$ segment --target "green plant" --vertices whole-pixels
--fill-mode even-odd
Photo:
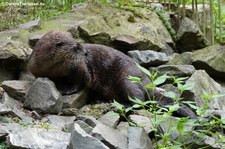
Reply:
[[[10,147],[4,142],[0,142],[0,149],[8,149]]]
[[[127,77],[134,83],[137,83],[141,85],[148,95],[148,101],[142,101],[138,99],[129,97],[129,100],[134,104],[127,108],[114,100],[114,105],[118,110],[119,114],[123,117],[128,121],[130,125],[135,126],[133,122],[129,120],[128,115],[130,112],[136,109],[143,109],[148,117],[152,123],[154,127],[155,136],[153,140],[158,148],[163,149],[167,148],[176,149],[185,148],[190,149],[195,142],[188,141],[195,135],[196,139],[191,141],[197,142],[208,136],[212,136],[218,138],[216,143],[225,143],[225,137],[217,133],[218,128],[223,129],[225,123],[225,119],[219,118],[211,114],[207,115],[209,117],[202,120],[209,110],[207,104],[212,98],[216,98],[220,97],[225,96],[225,94],[209,94],[204,91],[201,97],[205,100],[205,104],[201,107],[196,106],[194,102],[188,101],[182,101],[182,97],[170,91],[166,92],[167,95],[171,97],[174,101],[174,105],[169,105],[165,107],[160,107],[156,102],[161,99],[155,99],[154,95],[150,97],[148,89],[154,91],[157,86],[162,84],[169,78],[173,80],[173,84],[176,85],[181,95],[183,92],[191,89],[193,85],[184,85],[184,83],[187,78],[181,78],[171,77],[164,75],[158,76],[157,73],[152,73],[139,65],[137,65],[140,70],[145,73],[147,77],[151,80],[152,84],[143,85],[141,79],[137,77],[131,76]],[[194,119],[190,119],[186,117],[180,118],[175,121],[171,121],[168,119],[173,119],[172,113],[180,108],[179,104],[177,104],[181,102],[189,106],[196,110],[198,118]],[[165,133],[158,129],[161,124],[166,124],[169,126]],[[178,140],[173,140],[171,137],[175,130],[178,132],[179,136]],[[157,143],[160,137],[161,143]]]
[[[17,123],[22,126],[24,127],[29,126],[35,127],[39,127],[47,129],[51,129],[49,128],[51,127],[49,123],[45,122],[36,121],[32,122],[30,122],[24,121],[20,119],[17,117],[12,118],[13,117],[9,116],[7,117],[11,117],[12,120],[16,123]]]
[[[53,18],[51,17],[57,16],[60,14],[68,12],[71,10],[73,4],[82,2],[85,0],[44,0],[40,1],[30,0],[21,0],[19,1],[15,0],[11,1],[3,0],[0,3],[0,31],[13,28],[20,24],[39,18],[43,20],[47,20]],[[19,5],[15,6],[9,4],[14,3],[20,4],[18,3],[24,4],[24,6]],[[35,6],[37,5],[32,6],[28,5],[29,3],[44,4]]]

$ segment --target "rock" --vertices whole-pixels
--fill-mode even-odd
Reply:
[[[10,148],[35,148],[61,149],[66,149],[68,144],[69,144],[70,134],[61,131],[49,130],[42,128],[37,128],[23,127],[19,125],[15,125],[15,123],[13,126],[9,125],[10,126],[3,127],[9,134],[7,140],[9,147]]]
[[[54,83],[48,79],[46,78],[38,78],[32,85],[29,90],[26,96],[26,99],[24,103],[24,107],[34,110],[41,113],[56,114],[58,114],[60,111],[63,105],[61,94],[59,92],[56,88]]]
[[[125,149],[128,147],[127,144],[127,137],[123,135],[117,130],[105,125],[101,123],[98,123],[93,129],[91,135],[98,139],[102,142],[104,142],[104,144],[110,148]]]
[[[156,13],[147,9],[139,8],[141,13],[146,15],[143,17],[137,17],[133,12],[105,6],[99,6],[87,5],[84,7],[80,7],[74,11],[77,11],[71,15],[71,20],[77,20],[72,22],[69,24],[74,24],[72,28],[70,25],[69,33],[70,31],[74,37],[84,40],[85,42],[103,44],[111,46],[124,52],[137,49],[142,50],[150,49],[158,51],[167,44],[173,44],[173,41],[169,33]],[[77,8],[76,5],[72,7]],[[65,23],[62,25],[65,26]],[[123,29],[126,28],[126,30]]]
[[[74,123],[70,123],[66,125],[65,129],[69,131],[67,132],[71,132],[70,133],[74,130],[75,130],[75,126],[78,124],[87,134],[90,134],[92,132],[93,128],[86,123],[80,120],[78,120]]]
[[[128,136],[128,131],[129,123],[127,122],[121,122],[117,125],[116,129],[120,131],[120,133],[126,136]]]
[[[79,109],[73,108],[67,108],[65,109],[61,109],[60,113],[59,114],[59,115],[68,116],[75,116],[73,115],[77,116],[79,112]]]
[[[180,54],[176,53],[174,53],[171,57],[170,55],[170,59],[168,63],[166,64],[171,65],[191,65],[192,63],[192,53],[190,52],[185,52]]]
[[[20,101],[16,100],[8,95],[6,92],[4,92],[1,102],[8,107],[12,109],[16,107],[17,108],[21,108],[22,107],[22,103]]]
[[[180,26],[177,32],[177,37],[176,44],[178,48],[179,48],[181,52],[191,51],[199,49],[206,47],[209,43],[208,41],[196,24],[191,20],[188,18],[186,17],[182,19]]]
[[[221,110],[207,110],[204,115],[204,117],[208,118],[211,117],[215,117],[221,119],[225,119],[225,112]]]
[[[61,129],[67,125],[68,124],[74,122],[74,121],[76,117],[74,116],[62,116],[54,115],[50,115],[45,117],[40,121],[45,122],[49,122],[47,123],[52,124],[53,127],[57,128],[57,127]]]
[[[135,51],[129,51],[128,54],[130,56],[133,58],[134,58],[135,61],[141,65],[146,67],[157,66],[167,63],[169,60],[169,59],[165,53],[152,51],[151,50],[143,51],[133,50]]]
[[[22,43],[21,42],[8,39],[0,39],[0,58],[1,60],[10,59],[27,60],[28,60],[28,58],[32,51],[33,50],[29,48]]]
[[[195,72],[195,68],[191,65],[162,65],[154,69],[159,72],[161,73],[159,74],[166,74],[171,75],[177,77],[185,77],[190,76]]]
[[[20,108],[14,107],[11,112],[10,115],[12,115],[12,117],[15,117],[20,119],[22,123],[33,123],[35,121],[29,114],[24,112],[22,108]]]
[[[95,117],[89,116],[78,116],[76,120],[80,120],[84,122],[93,128],[96,127],[97,124],[99,123],[101,123],[94,118]]]
[[[186,4],[185,6],[186,12],[186,16],[189,18],[193,18],[194,15],[194,19],[195,23],[197,21],[199,28],[201,28],[202,32],[205,28],[206,32],[206,35],[204,36],[207,36],[207,39],[210,39],[211,35],[209,34],[211,34],[209,30],[207,29],[209,29],[207,24],[211,23],[210,22],[210,5],[208,4],[204,4],[204,7],[203,4],[197,4],[197,9],[193,9],[195,10],[193,12],[192,5],[193,4]],[[183,11],[182,9],[179,10]],[[180,6],[181,8],[183,7],[181,6]],[[180,13],[182,13],[181,11]],[[196,15],[197,13],[197,17]]]
[[[1,124],[6,123],[14,123],[14,122],[11,118],[4,116],[0,116],[0,122]]]
[[[184,93],[184,96],[186,100],[194,99],[194,100],[199,107],[203,107],[205,105],[212,109],[225,110],[225,97],[214,98],[209,100],[202,99],[201,95],[203,94],[203,90],[207,93],[212,94],[216,94],[225,93],[225,89],[211,78],[210,77],[204,70],[197,70],[186,82],[186,84],[193,84],[193,88],[188,92]]]
[[[220,78],[224,80],[225,70],[225,63],[224,59],[225,53],[225,46],[217,45],[213,45],[215,46],[210,46],[206,48],[193,52],[193,58],[192,56],[193,62],[193,64],[196,69],[202,69],[206,71],[210,76]]]
[[[36,79],[33,74],[30,74],[32,73],[25,71],[23,71],[20,73],[19,80],[21,80],[30,82],[34,82]]]
[[[98,121],[99,121],[104,124],[110,127],[115,128],[117,125],[119,121],[120,117],[120,115],[119,114],[112,111],[108,112],[98,119]]]
[[[0,38],[0,83],[5,80],[13,80],[18,79],[20,72],[21,71],[25,69],[25,63],[28,59],[29,55],[31,54],[32,50],[21,43],[20,42],[7,39]]]
[[[177,87],[172,84],[165,84],[159,87],[165,91],[162,91],[160,92],[164,94],[162,95],[169,96],[168,93],[169,92],[173,92],[174,93],[176,97],[180,97],[181,92],[179,91]]]
[[[154,128],[149,117],[140,115],[130,115],[129,117],[131,121],[138,125],[139,126],[143,127],[146,133],[149,134],[154,131]]]
[[[158,116],[157,117],[157,121],[160,121],[159,127],[157,128],[159,132],[160,130],[162,134],[167,133],[170,131],[168,130],[174,130],[172,131],[171,131],[169,137],[170,135],[170,139],[172,140],[176,140],[179,136],[179,133],[177,129],[177,126],[176,125],[179,120],[179,118],[171,117],[173,116],[162,115],[162,116],[160,115]],[[191,129],[190,130],[191,132]]]
[[[115,107],[111,104],[113,103],[100,103],[98,104],[89,104],[82,107],[79,111],[79,115],[83,115],[92,116],[96,118],[97,119],[109,111],[111,111],[115,110]]]
[[[28,36],[28,43],[31,48],[33,48],[37,42],[43,35],[42,33],[41,35],[39,34],[37,35],[35,34],[33,35]]]
[[[29,89],[31,85],[31,83],[27,81],[9,80],[11,81],[3,81],[2,84],[2,88],[12,97],[16,99],[21,101],[25,101],[25,96]]]
[[[123,44],[132,45],[137,44],[138,40],[137,41],[134,37],[126,35],[119,35],[115,37],[115,42],[121,42]]]
[[[128,130],[128,149],[153,149],[153,147],[152,143],[150,139],[143,128],[133,127],[129,127]]]
[[[5,105],[1,103],[0,104],[0,115],[6,114],[12,111],[10,108]]]
[[[32,21],[19,25],[18,28],[19,28],[31,31],[31,30],[38,29],[39,29],[41,24],[41,20],[39,19],[37,19]]]
[[[4,140],[5,137],[6,139],[7,133],[8,135],[7,131],[4,130],[0,128],[0,139],[3,140]]]
[[[2,102],[4,106],[8,107],[10,110],[9,115],[13,116],[11,117],[16,117],[20,119],[21,121],[28,122],[32,122],[35,120],[26,113],[24,111],[22,108],[23,105],[22,104],[20,101],[16,100],[15,99],[11,97],[5,92],[3,95],[3,97],[1,102]]]
[[[193,137],[190,139],[185,141],[185,144],[191,148],[204,148],[217,149],[221,149],[225,148],[225,146],[224,141],[217,141],[221,139],[217,138],[214,138],[206,135],[201,137],[198,137],[202,135],[201,134],[197,132],[192,132],[191,136]]]
[[[10,30],[1,31],[0,33],[0,37],[2,38],[9,39],[19,37],[19,30],[17,29],[12,29]]]
[[[88,90],[86,89],[84,90],[82,90],[75,94],[63,96],[62,98],[63,102],[63,109],[68,108],[76,108],[78,109],[82,107],[86,104],[88,96]]]
[[[108,147],[102,143],[102,142],[88,134],[77,124],[75,124],[75,128],[74,130],[71,134],[70,141],[68,149],[86,149],[84,148],[89,149],[109,149],[109,147]]]
[[[4,90],[1,86],[0,89],[0,101],[2,97],[3,96]]]

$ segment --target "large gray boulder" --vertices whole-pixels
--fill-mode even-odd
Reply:
[[[75,13],[70,14],[71,22],[63,23],[63,26],[73,26],[69,30],[75,38],[91,43],[96,43],[101,44],[110,45],[120,50],[126,51],[131,50],[144,50],[149,49],[158,51],[174,43],[169,33],[156,13],[147,9],[141,8],[137,8],[145,17],[136,17],[133,12],[110,7],[105,6],[93,5],[74,5],[74,9]]]
[[[28,59],[28,58],[32,51],[33,50],[29,48],[22,43],[20,42],[8,39],[0,38],[0,83],[5,80],[11,80],[18,79],[20,72],[21,71],[25,69],[25,63]]]
[[[0,115],[9,113],[10,111],[11,113],[11,109],[4,104],[0,103]]]
[[[133,127],[129,127],[128,130],[128,149],[153,149],[153,147],[152,143],[150,139],[146,133],[143,128]]]
[[[192,57],[193,65],[194,65],[196,69],[202,69],[204,70],[211,76],[223,79],[224,81],[225,71],[225,63],[224,59],[225,55],[225,46],[217,45],[213,45],[215,46],[210,46],[200,50],[194,51],[192,55],[193,55]]]
[[[129,51],[128,54],[130,56],[139,64],[146,67],[157,66],[167,63],[169,60],[168,56],[164,53],[160,52],[156,52],[151,50],[143,51],[135,50],[133,51]]]
[[[19,24],[18,28],[28,30],[30,31],[35,29],[39,29],[41,26],[40,27],[41,23],[40,17],[39,19],[34,20],[20,25]]]
[[[176,53],[173,53],[175,54],[171,55],[169,59],[170,59],[168,63],[166,64],[171,65],[191,65],[192,63],[192,52],[185,52],[180,54]]]
[[[154,127],[152,123],[151,122],[150,118],[146,116],[140,115],[133,115],[135,114],[129,116],[129,117],[131,121],[139,126],[143,127],[146,133],[149,134],[154,131]]]
[[[1,101],[4,106],[1,108],[6,107],[8,107],[8,111],[9,109],[8,113],[11,117],[15,118],[19,118],[21,121],[28,122],[33,122],[34,120],[31,116],[24,112],[23,107],[21,102],[11,97],[5,92],[3,95],[2,99]]]
[[[48,79],[46,78],[38,78],[32,85],[28,92],[26,96],[26,99],[24,103],[24,107],[34,110],[41,113],[56,114],[58,114],[60,111],[63,105],[61,94],[59,92],[56,88],[54,83]]]
[[[186,84],[192,84],[193,86],[194,87],[190,90],[191,91],[186,93],[188,94],[184,94],[185,98],[190,100],[193,99],[195,99],[194,100],[198,106],[202,107],[205,105],[212,109],[225,110],[225,96],[216,98],[210,99],[207,100],[202,98],[201,95],[203,94],[203,90],[204,91],[209,94],[218,94],[225,93],[225,89],[219,84],[212,79],[204,70],[197,70],[186,82]]]
[[[176,44],[178,48],[179,48],[181,52],[191,51],[199,49],[206,47],[209,43],[208,41],[196,24],[191,20],[188,18],[186,17],[182,19],[180,26],[177,32],[177,37]]]
[[[50,124],[52,124],[50,125],[54,128],[60,129],[60,130],[66,127],[66,125],[74,122],[76,117],[74,116],[63,116],[53,115],[49,115],[45,117],[40,121],[47,123],[46,122]]]
[[[10,96],[15,98],[16,99],[21,101],[25,101],[25,96],[29,89],[32,83],[27,81],[26,81],[11,80],[7,81],[3,81],[2,83],[2,87]]]
[[[12,59],[15,58],[13,59],[24,60],[28,60],[28,58],[32,51],[32,49],[31,49],[22,43],[21,42],[8,39],[0,39],[0,60]]]
[[[75,94],[63,96],[62,99],[63,97],[63,109],[70,108],[74,108],[78,109],[82,107],[86,104],[88,97],[88,93],[89,93],[87,89],[83,90],[82,90]]]
[[[162,65],[154,69],[157,71],[161,74],[166,74],[178,77],[183,77],[190,76],[195,72],[195,68],[191,65]]]
[[[41,128],[33,128],[29,126],[24,127],[18,124],[15,124],[10,123],[3,125],[0,127],[8,133],[7,142],[8,146],[9,144],[9,148],[20,148],[31,149],[29,148],[38,149],[66,149],[69,143],[70,135],[70,133],[66,133],[58,130]]]
[[[120,115],[119,114],[112,111],[110,111],[108,112],[99,118],[98,121],[102,122],[104,124],[113,128],[115,128],[118,124],[120,119]]]
[[[102,143],[102,142],[88,134],[77,124],[75,122],[74,129],[71,134],[70,141],[68,149],[109,149],[109,147],[108,147]]]
[[[105,145],[111,148],[122,149],[126,149],[127,147],[127,137],[119,132],[118,130],[112,128],[101,123],[98,123],[93,129],[91,135],[103,142],[105,143]]]

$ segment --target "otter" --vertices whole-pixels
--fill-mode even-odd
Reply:
[[[96,44],[81,44],[75,41],[75,40],[69,32],[55,31],[50,31],[43,36],[35,45],[29,60],[28,67],[31,73],[36,77],[47,77],[54,81],[62,94],[73,94],[84,88],[88,88],[99,94],[106,99],[115,99],[121,102],[128,102],[128,96],[139,99],[143,101],[147,100],[147,94],[141,85],[131,82],[128,78],[128,76],[133,76],[141,78],[144,85],[151,82],[142,71],[138,69],[134,60],[123,53],[113,48],[107,46]],[[157,89],[153,94],[149,91],[151,96],[160,99],[159,104],[164,106],[169,104],[173,104],[173,100],[171,98],[163,96]],[[177,112],[182,116],[188,116],[192,118],[196,117],[194,112],[184,105],[181,105],[181,107]]]

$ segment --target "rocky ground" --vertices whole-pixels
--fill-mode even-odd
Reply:
[[[199,107],[207,105],[210,108],[209,113],[219,116],[221,120],[225,118],[225,97],[219,96],[208,101],[202,100],[201,95],[203,90],[208,93],[225,93],[224,83],[225,79],[225,47],[220,45],[209,46],[209,43],[194,22],[187,18],[183,19],[177,31],[177,39],[174,41],[165,26],[156,14],[148,9],[138,8],[146,16],[142,17],[132,12],[119,9],[102,6],[94,6],[86,4],[80,4],[74,6],[73,12],[59,16],[52,20],[48,21],[36,20],[20,25],[15,29],[0,32],[0,116],[0,140],[3,140],[11,148],[60,149],[66,148],[75,149],[95,149],[99,148],[126,149],[149,149],[154,148],[156,142],[152,142],[154,132],[152,120],[149,116],[140,111],[133,112],[129,117],[131,121],[141,127],[132,127],[117,113],[114,106],[109,102],[90,104],[89,91],[85,90],[73,95],[67,96],[62,96],[56,88],[53,82],[46,78],[34,78],[26,69],[26,65],[29,57],[36,42],[41,38],[44,33],[54,29],[71,32],[76,40],[80,42],[95,43],[107,45],[122,51],[131,57],[138,63],[147,68],[156,70],[162,74],[166,73],[178,77],[188,77],[186,84],[193,84],[194,86],[189,92],[183,93],[184,100],[195,102]],[[212,136],[205,136],[201,140],[193,141],[186,141],[187,144],[191,144],[196,147],[225,148],[224,142],[220,143]],[[164,133],[168,132],[169,124],[181,120],[177,117],[162,117],[167,123],[159,124],[159,129]],[[171,141],[175,141],[180,139],[179,131],[175,129],[171,136]],[[172,84],[166,84],[160,87],[165,89]],[[224,130],[217,131],[222,135]],[[193,132],[192,137],[198,135]],[[159,137],[158,145],[162,141]]]

